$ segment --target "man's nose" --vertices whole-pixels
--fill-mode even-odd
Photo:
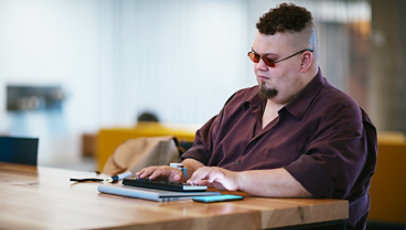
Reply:
[[[260,70],[264,70],[267,71],[268,69],[268,67],[265,63],[261,57],[259,61],[259,62],[255,64],[255,68]]]

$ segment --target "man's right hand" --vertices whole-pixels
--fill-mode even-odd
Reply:
[[[145,168],[136,173],[136,176],[140,178],[147,179],[145,178],[152,179],[166,179],[173,182],[183,182],[185,179],[182,171],[176,168],[171,167],[167,166],[152,166]]]

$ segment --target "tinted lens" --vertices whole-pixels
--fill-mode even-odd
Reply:
[[[254,53],[255,52],[249,52],[248,55],[252,62],[257,63],[259,62],[260,58],[260,56],[259,55]]]
[[[262,58],[264,62],[268,67],[273,67],[271,68],[275,67],[275,65],[274,61],[266,57],[262,57]]]
[[[249,52],[248,55],[252,62],[257,63],[260,61],[261,57],[260,55],[253,52]],[[275,63],[273,61],[266,57],[262,57],[263,60],[265,64],[269,67],[275,67]]]

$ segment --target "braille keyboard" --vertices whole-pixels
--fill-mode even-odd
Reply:
[[[166,190],[170,191],[183,192],[198,192],[205,191],[207,190],[207,186],[201,185],[193,185],[185,183],[176,182],[172,182],[160,180],[153,180],[136,178],[125,178],[122,183],[125,185],[140,187],[155,189]]]

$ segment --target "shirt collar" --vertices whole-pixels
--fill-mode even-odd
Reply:
[[[302,119],[313,100],[316,95],[317,95],[326,83],[326,81],[322,74],[320,68],[318,72],[316,75],[298,94],[289,104],[285,106],[285,107],[287,111],[298,119]]]
[[[316,75],[299,93],[289,104],[285,106],[287,111],[298,119],[302,119],[306,111],[309,107],[313,99],[319,92],[322,88],[325,85],[326,81],[323,76],[320,69]],[[250,108],[254,111],[258,111],[259,107],[264,104],[266,100],[260,98],[257,93],[253,93],[243,102],[243,108],[246,109]],[[254,92],[258,92],[258,86],[256,86]]]

